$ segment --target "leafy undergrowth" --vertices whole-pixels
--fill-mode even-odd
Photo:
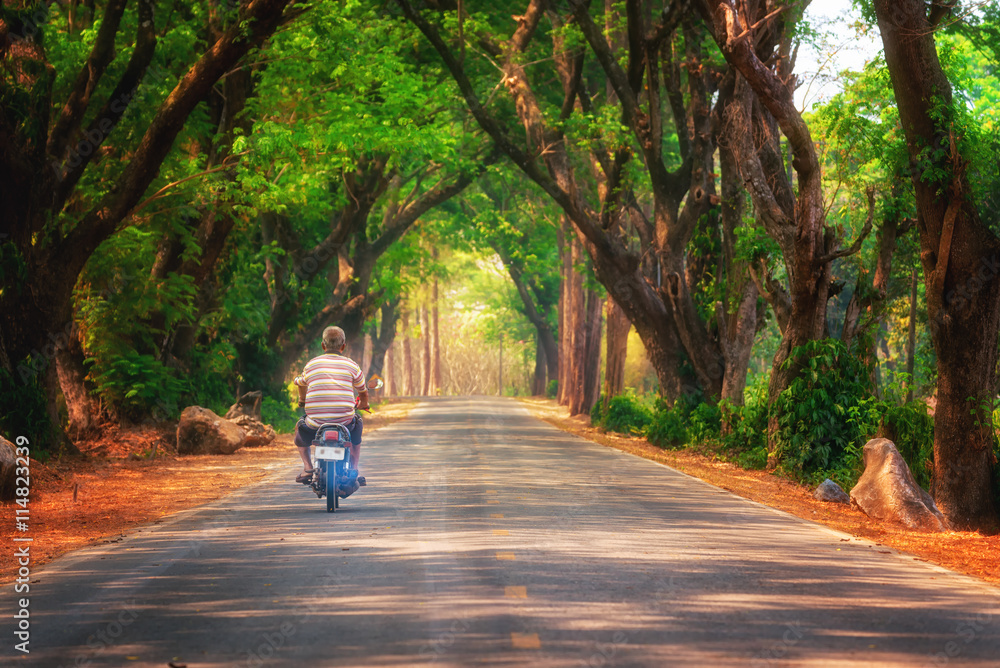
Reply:
[[[587,416],[569,417],[567,409],[552,400],[522,397],[522,402],[538,417],[558,428],[598,443],[665,464],[738,495],[846,533],[910,554],[915,559],[932,562],[953,570],[978,577],[989,582],[1000,584],[1000,535],[987,536],[974,532],[922,533],[874,520],[850,506],[820,502],[812,497],[811,488],[760,470],[747,470],[691,450],[664,450],[652,445],[643,438],[608,433],[591,426]]]
[[[229,456],[178,456],[173,452],[174,428],[138,427],[127,431],[113,427],[104,431],[99,438],[77,444],[88,456],[86,460],[49,461],[46,465],[32,459],[29,528],[27,533],[16,532],[13,519],[15,504],[0,504],[0,515],[6,518],[0,531],[0,542],[11,546],[14,535],[31,537],[32,566],[37,567],[69,551],[94,544],[117,542],[125,533],[170,514],[216,500],[236,489],[259,482],[274,468],[301,465],[290,434],[280,434],[272,445],[256,448],[244,448]],[[416,402],[398,402],[379,405],[374,414],[365,418],[365,434],[404,418]],[[18,567],[11,549],[0,552],[0,583],[12,582]]]

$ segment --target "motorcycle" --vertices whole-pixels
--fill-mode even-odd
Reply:
[[[313,475],[308,484],[320,499],[326,496],[327,512],[336,512],[341,498],[346,498],[358,490],[361,486],[358,480],[358,470],[350,463],[350,433],[346,426],[337,424],[325,424],[320,427],[313,440]],[[383,385],[382,379],[374,379],[368,383],[369,390],[379,390]],[[357,406],[359,399],[356,399],[356,413],[360,420],[360,411]]]

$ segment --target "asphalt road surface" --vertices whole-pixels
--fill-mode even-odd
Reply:
[[[651,462],[567,435],[531,417],[513,400],[453,398],[424,402],[406,419],[369,436],[362,452],[362,469],[370,482],[332,514],[308,489],[294,483],[296,452],[264,482],[132,534],[120,543],[75,552],[32,574],[30,656],[18,656],[9,631],[0,655],[12,665],[63,666],[393,666],[877,666],[1000,665],[1000,589],[758,505]],[[9,585],[0,596],[3,627],[10,629],[15,597]]]

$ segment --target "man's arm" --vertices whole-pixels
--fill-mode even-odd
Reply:
[[[307,390],[308,390],[307,386],[301,385],[297,385],[298,395],[298,402],[300,406],[304,406],[306,401]]]
[[[364,410],[370,410],[369,395],[367,389],[366,389],[358,393],[358,401],[359,399],[358,408]]]
[[[297,388],[298,394],[298,403],[300,407],[304,407],[306,400],[308,384],[305,378],[304,379],[305,371],[302,375],[296,376],[293,381]]]

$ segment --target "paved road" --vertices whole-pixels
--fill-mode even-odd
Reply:
[[[11,665],[64,666],[283,666],[791,666],[958,665],[997,666],[1000,655],[1000,590],[757,505],[656,464],[577,439],[532,418],[513,400],[435,399],[416,408],[411,417],[370,436],[361,462],[370,482],[331,516],[321,501],[293,482],[295,456],[268,481],[135,534],[118,544],[76,552],[39,571],[31,592],[32,653]],[[0,596],[5,629],[14,605],[10,586]],[[9,631],[0,658],[14,657]]]

